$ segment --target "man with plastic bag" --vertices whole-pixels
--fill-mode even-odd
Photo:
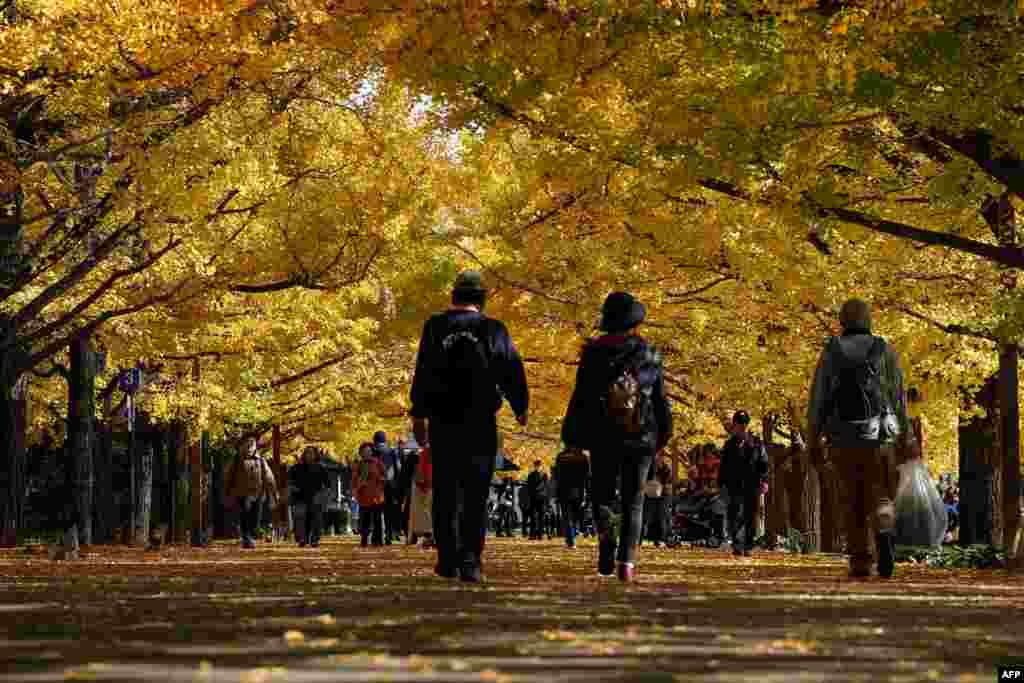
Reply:
[[[878,575],[888,578],[893,575],[895,563],[895,509],[893,503],[897,488],[897,457],[920,460],[920,449],[909,421],[898,354],[881,338],[871,334],[871,312],[868,303],[852,298],[842,306],[840,313],[842,334],[829,340],[820,357],[811,390],[808,412],[808,443],[810,448],[819,448],[822,436],[828,440],[832,458],[847,484],[846,511],[850,577],[869,577],[877,561]]]

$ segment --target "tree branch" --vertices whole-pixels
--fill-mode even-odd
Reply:
[[[998,342],[994,335],[989,332],[974,329],[958,324],[944,324],[932,318],[904,306],[897,306],[893,309],[908,316],[928,324],[948,334],[960,336],[966,336],[992,342]]]
[[[354,354],[350,352],[334,358],[333,358],[294,374],[272,381],[270,385],[271,389],[276,389],[291,383],[301,380],[322,370],[326,369],[344,362],[351,358]]]

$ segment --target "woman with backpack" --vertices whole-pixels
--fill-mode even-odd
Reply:
[[[622,582],[632,581],[636,576],[635,557],[643,523],[644,486],[656,453],[666,445],[672,434],[671,408],[664,392],[661,358],[653,347],[635,332],[646,316],[645,307],[627,292],[614,292],[605,299],[599,328],[606,334],[585,342],[577,373],[576,384],[563,423],[562,438],[567,448],[589,450],[590,456],[593,507],[599,540],[598,573],[603,576],[617,575]],[[615,538],[612,521],[617,479],[621,481],[618,499],[622,510],[621,536]]]
[[[359,525],[361,540],[361,546],[366,547],[371,538],[372,529],[372,545],[381,547],[384,543],[383,517],[385,500],[385,481],[384,464],[376,454],[373,443],[366,442],[360,446],[360,459],[353,469],[352,488],[359,505]]]

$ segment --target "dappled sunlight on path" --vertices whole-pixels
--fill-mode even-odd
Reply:
[[[642,548],[640,583],[629,587],[595,575],[593,542],[571,551],[556,541],[489,540],[485,585],[475,587],[439,579],[432,574],[433,553],[403,545],[363,549],[348,537],[328,540],[317,550],[287,544],[262,544],[251,552],[225,542],[203,550],[171,546],[153,554],[130,548],[94,548],[77,562],[50,562],[42,549],[0,551],[0,681],[51,681],[73,679],[100,681],[454,681],[583,680],[833,681],[993,681],[996,661],[1021,652],[1019,631],[1024,623],[1024,579],[998,571],[950,571],[900,564],[895,580],[850,581],[842,557],[769,553],[738,559],[723,551]]]

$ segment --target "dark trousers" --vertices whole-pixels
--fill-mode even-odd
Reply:
[[[538,539],[542,538],[545,531],[545,511],[547,507],[547,502],[542,500],[534,502],[529,509],[529,534],[531,538]]]
[[[487,520],[487,502],[494,470],[497,447],[497,430],[495,416],[490,415],[459,423],[448,423],[432,419],[429,423],[429,434],[433,467],[433,518],[434,540],[438,550],[438,562],[444,569],[463,567],[479,567],[485,543]]]
[[[567,541],[574,541],[576,536],[583,524],[583,504],[582,500],[564,500],[560,504],[562,519],[562,527]]]
[[[655,455],[654,448],[632,447],[594,449],[591,454],[593,501],[593,513],[600,540],[607,547],[617,550],[617,560],[621,562],[633,562],[636,554],[636,547],[641,535],[643,519],[643,487]],[[621,488],[619,494],[622,512],[620,538],[616,539],[612,536],[611,517],[616,499],[616,483],[621,476]]]
[[[384,530],[383,519],[384,505],[378,505],[376,506],[361,506],[359,513],[359,526],[361,539],[361,543],[364,545],[371,541],[371,531],[372,533],[372,544],[376,546],[383,545]]]
[[[240,536],[243,543],[254,543],[256,539],[256,532],[260,525],[261,517],[264,501],[262,496],[245,496],[240,498]]]
[[[731,530],[734,550],[752,550],[760,504],[760,485],[756,487],[734,487],[729,490],[728,515],[732,526]]]
[[[325,508],[323,515],[324,519],[324,532],[332,535],[341,533],[342,529],[341,518],[342,520],[342,511],[339,509],[329,509]]]
[[[655,543],[660,543],[665,541],[666,529],[666,498],[662,497],[648,498],[645,501],[645,529],[644,538]]]
[[[295,505],[296,511],[303,521],[301,528],[296,528],[297,541],[301,544],[320,544],[323,527],[324,511],[323,505],[309,501],[297,501]]]
[[[397,485],[388,484],[385,489],[385,502],[383,511],[385,528],[385,542],[390,543],[401,535],[403,530],[402,517],[402,500]]]

